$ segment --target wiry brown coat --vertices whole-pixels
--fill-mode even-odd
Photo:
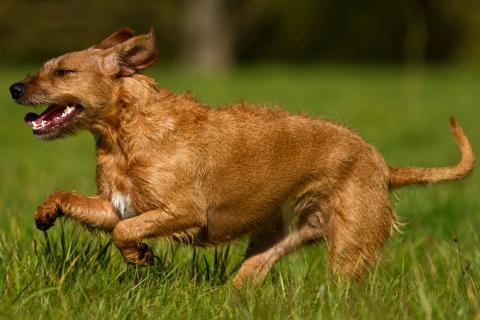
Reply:
[[[153,80],[136,72],[152,65],[156,57],[153,33],[134,37],[130,30],[124,29],[113,34],[95,47],[61,56],[46,63],[39,73],[24,80],[26,93],[16,100],[22,103],[75,104],[80,110],[72,120],[44,134],[44,138],[52,139],[82,128],[92,131],[96,141],[98,195],[88,197],[69,192],[55,192],[35,212],[35,222],[43,231],[52,225],[56,217],[63,215],[112,233],[113,240],[127,262],[138,264],[152,263],[152,251],[141,241],[146,238],[169,237],[195,245],[213,245],[227,242],[247,234],[251,236],[246,258],[234,281],[239,286],[247,279],[260,281],[282,256],[308,243],[322,239],[327,241],[331,270],[347,276],[360,276],[365,269],[375,263],[385,242],[398,223],[387,196],[390,188],[408,184],[436,182],[463,178],[473,169],[474,159],[470,144],[455,120],[451,121],[453,134],[460,146],[462,159],[458,165],[444,168],[390,168],[375,149],[350,130],[333,122],[288,113],[278,109],[257,108],[246,103],[216,109],[204,106],[187,95],[178,95],[157,87]],[[60,69],[69,69],[68,75],[58,76]]]

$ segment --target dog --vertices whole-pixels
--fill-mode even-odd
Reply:
[[[115,32],[99,43],[85,50],[65,54],[46,62],[38,72],[9,87],[13,99],[24,105],[49,105],[41,115],[30,113],[24,119],[37,138],[44,140],[58,139],[84,129],[94,134],[96,148],[96,180],[98,191],[95,196],[86,196],[73,192],[53,192],[35,211],[34,218],[37,229],[48,230],[57,218],[64,216],[109,233],[126,262],[139,265],[150,265],[154,259],[153,251],[143,243],[143,239],[168,237],[189,245],[206,246],[223,244],[248,234],[249,240],[244,261],[233,280],[235,286],[240,287],[246,282],[260,283],[281,257],[309,243],[324,240],[328,249],[329,270],[343,278],[359,278],[377,262],[383,245],[400,223],[389,202],[389,189],[412,184],[426,184],[465,178],[473,169],[475,160],[469,140],[455,119],[451,119],[451,130],[460,150],[461,159],[457,165],[438,168],[393,167],[388,165],[376,149],[351,130],[334,122],[286,112],[277,108],[260,108],[245,102],[218,108],[212,108],[202,104],[189,95],[179,95],[157,86],[153,79],[138,73],[154,64],[157,58],[154,31],[136,36],[131,29],[125,28]]]

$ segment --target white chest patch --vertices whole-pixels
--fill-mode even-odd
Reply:
[[[114,192],[112,195],[111,200],[112,206],[115,208],[122,219],[126,219],[134,216],[134,212],[131,209],[131,200],[130,195],[126,195],[118,192]]]

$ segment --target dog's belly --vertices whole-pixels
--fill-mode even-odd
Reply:
[[[257,227],[262,224],[258,216],[254,217],[251,215],[216,211],[207,213],[207,225],[198,234],[196,243],[199,245],[216,245],[226,243],[250,233]]]

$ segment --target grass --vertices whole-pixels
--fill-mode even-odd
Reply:
[[[478,173],[465,181],[434,186],[405,188],[394,192],[391,197],[396,211],[407,224],[402,234],[396,234],[385,248],[381,262],[363,284],[339,284],[327,276],[325,250],[321,244],[309,247],[282,260],[261,287],[235,290],[228,281],[241,262],[245,241],[238,241],[228,246],[204,249],[184,247],[164,241],[153,241],[157,255],[156,265],[148,269],[126,266],[106,234],[91,233],[69,221],[59,221],[46,234],[36,230],[32,218],[33,209],[52,191],[74,189],[86,194],[94,194],[94,151],[92,138],[86,132],[65,140],[46,143],[35,140],[22,120],[28,108],[15,105],[6,94],[8,85],[34,70],[35,66],[2,67],[0,87],[4,89],[0,99],[0,152],[0,318],[16,319],[45,318],[116,319],[185,318],[206,319],[231,318],[264,319],[373,318],[480,319],[480,183]],[[192,91],[203,101],[217,105],[242,99],[276,103],[294,112],[306,112],[335,119],[357,130],[363,137],[377,146],[389,163],[403,165],[444,165],[458,160],[457,150],[448,131],[448,116],[455,114],[476,147],[480,142],[478,127],[480,92],[480,71],[459,67],[430,68],[413,73],[396,67],[356,66],[307,66],[301,67],[259,66],[234,71],[228,75],[204,76],[182,73],[170,68],[157,68],[150,72],[161,85],[177,91]]]

